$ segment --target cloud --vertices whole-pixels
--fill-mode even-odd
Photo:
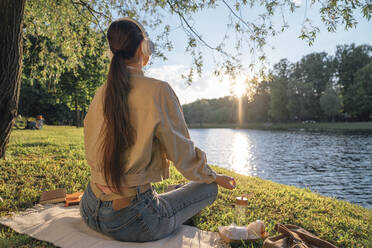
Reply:
[[[221,82],[209,72],[205,72],[203,76],[195,80],[191,85],[187,85],[186,81],[180,76],[187,73],[188,69],[186,66],[179,64],[177,65],[167,65],[146,70],[145,75],[151,77],[168,82],[176,93],[181,103],[184,104],[192,102],[198,99],[206,98],[208,99],[213,98],[217,98],[222,97],[227,95],[231,95],[229,89],[230,85],[227,79]]]

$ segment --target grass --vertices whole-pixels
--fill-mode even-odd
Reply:
[[[244,193],[251,193],[255,196],[250,199],[245,219],[241,220],[246,224],[259,219],[264,221],[271,236],[276,234],[273,230],[275,223],[289,223],[298,225],[340,247],[371,247],[372,241],[372,211],[357,205],[316,194],[307,189],[301,189],[291,186],[287,186],[254,177],[244,176],[216,166],[211,166],[219,173],[223,173],[235,177],[238,187],[232,191],[225,190],[221,188],[216,202],[193,218],[195,225],[202,230],[218,231],[218,226],[228,225],[234,221],[234,210],[232,206],[234,202],[234,198]],[[68,193],[84,190],[88,183],[90,172],[84,156],[83,129],[74,127],[56,126],[45,126],[43,130],[16,130],[12,132],[6,160],[0,160],[0,195],[4,201],[0,203],[0,216],[4,216],[12,212],[21,211],[38,203],[41,191],[65,187]],[[26,235],[22,235],[5,226],[0,225],[0,247],[56,247],[51,244],[37,240]],[[174,184],[187,181],[172,167],[170,179],[155,184],[156,190],[160,193],[170,184]],[[262,241],[240,245],[240,247],[262,247]]]
[[[320,122],[318,123],[272,123],[268,124],[262,123],[247,123],[243,124],[240,128],[245,129],[273,130],[295,130],[318,131],[349,131],[368,132],[372,132],[372,122]],[[191,128],[238,128],[237,124],[231,123],[209,123],[199,124],[196,123],[187,125]]]

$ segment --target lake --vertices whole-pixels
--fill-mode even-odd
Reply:
[[[284,184],[296,186],[302,188],[308,188],[323,195],[345,200],[372,209],[372,134],[355,134],[297,131],[268,131],[240,129],[209,128],[211,129],[189,129],[190,135],[195,144],[207,154],[208,163],[230,169],[245,175],[254,176]]]

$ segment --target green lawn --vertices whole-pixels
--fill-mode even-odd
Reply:
[[[265,222],[270,235],[274,235],[273,228],[275,223],[289,223],[301,226],[326,240],[340,247],[371,247],[372,241],[372,210],[331,198],[321,196],[306,189],[300,189],[275,183],[257,178],[240,175],[228,170],[213,166],[217,172],[236,177],[238,187],[233,191],[220,189],[219,197],[213,205],[205,209],[193,219],[196,226],[204,230],[217,231],[218,226],[230,224],[234,218],[232,205],[234,201],[234,197],[244,193],[253,193],[254,197],[250,200],[246,217],[243,222],[248,223],[260,219]],[[86,163],[84,155],[83,129],[74,127],[54,126],[47,126],[42,130],[14,130],[8,148],[6,160],[0,160],[0,196],[4,199],[0,204],[0,216],[4,216],[13,211],[21,211],[38,203],[41,191],[65,187],[68,193],[84,190],[89,180],[89,168]],[[50,244],[36,240],[25,235],[20,235],[5,226],[0,225],[0,247],[55,247]],[[161,192],[169,185],[186,181],[174,168],[171,168],[171,178],[155,185],[157,192]],[[261,247],[262,243],[258,242],[244,245],[240,247]]]

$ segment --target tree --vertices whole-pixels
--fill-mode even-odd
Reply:
[[[293,65],[286,59],[282,59],[280,62],[274,65],[274,70],[272,73],[272,80],[270,90],[271,93],[270,98],[270,105],[269,116],[275,121],[287,121],[289,117],[289,113],[287,105],[288,103],[288,90],[290,73],[291,73],[293,69]]]
[[[357,71],[354,76],[354,82],[352,86],[350,86],[350,97],[351,95],[350,101],[353,107],[353,109],[351,112],[352,117],[356,118],[363,121],[367,121],[372,119],[372,61],[370,63]]]
[[[26,32],[34,33],[36,37],[47,36],[55,44],[60,45],[61,50],[64,60],[59,57],[53,57],[54,53],[48,54],[40,59],[45,63],[40,73],[45,82],[58,83],[58,75],[67,70],[77,71],[80,63],[81,51],[84,47],[80,46],[79,39],[74,30],[74,24],[88,19],[93,26],[104,33],[102,26],[107,27],[113,16],[129,16],[136,17],[147,27],[153,28],[158,27],[163,31],[156,39],[159,45],[156,53],[158,57],[166,58],[162,51],[173,48],[168,36],[171,29],[171,25],[163,23],[163,14],[167,13],[177,16],[180,21],[173,25],[182,27],[188,37],[188,41],[185,51],[193,57],[193,63],[186,78],[191,81],[195,73],[201,74],[203,63],[203,47],[218,55],[220,59],[216,62],[215,75],[229,74],[233,76],[243,67],[240,61],[242,46],[248,46],[252,54],[258,52],[260,60],[265,60],[265,56],[260,52],[265,45],[267,37],[274,36],[285,30],[288,26],[285,20],[279,26],[275,26],[272,21],[275,12],[287,9],[292,12],[296,9],[295,2],[288,0],[239,1],[232,3],[225,1],[204,1],[168,0],[162,1],[142,0],[97,0],[93,1],[79,0],[62,0],[58,1],[50,0],[28,0],[25,13]],[[2,117],[0,127],[0,142],[1,152],[0,157],[4,157],[5,145],[8,139],[12,121],[17,111],[20,77],[22,42],[21,38],[23,13],[25,0],[2,0],[0,7],[5,21],[0,23],[0,31],[5,34],[0,55],[2,62],[1,70],[9,69],[1,79],[1,89],[5,88],[10,97],[0,98],[0,112]],[[223,40],[216,45],[212,45],[200,34],[192,23],[192,16],[198,12],[217,7],[219,5],[225,6],[228,11],[229,19],[228,28],[232,28],[237,38],[235,42],[236,51],[232,54],[225,49],[225,43],[229,36],[227,32]],[[319,10],[323,22],[330,31],[335,31],[337,26],[341,22],[347,29],[357,26],[353,17],[355,10],[360,10],[365,18],[370,19],[372,10],[368,1],[351,0],[343,2],[330,1],[322,5]],[[312,43],[319,29],[307,18],[304,22],[300,37]],[[264,11],[251,21],[246,18],[242,17],[241,13],[256,5],[262,7]],[[49,68],[55,73],[48,73]],[[314,4],[322,1],[314,0]],[[50,55],[55,59],[47,59]]]
[[[319,53],[312,53],[305,56],[299,61],[295,65],[290,77],[289,96],[288,106],[291,117],[292,120],[299,119],[311,119],[320,120],[322,116],[322,111],[320,105],[320,98],[324,92],[327,86],[332,80],[334,73],[333,59],[324,52]]]
[[[334,121],[334,117],[339,114],[340,114],[342,105],[341,104],[341,100],[339,94],[332,88],[330,86],[320,98],[320,104],[321,108],[325,115],[327,117]]]
[[[93,32],[92,36],[96,36],[97,44],[92,45],[94,52],[93,54],[88,51],[87,52],[82,59],[82,64],[78,68],[76,73],[69,71],[66,72],[61,75],[61,81],[56,88],[57,88],[55,95],[56,99],[66,104],[69,108],[75,112],[74,124],[78,127],[83,126],[83,120],[88,108],[90,102],[94,96],[96,89],[105,82],[107,59],[103,56],[104,52],[104,41],[100,35]]]
[[[337,49],[335,57],[335,61],[337,72],[338,84],[341,89],[341,93],[343,97],[344,113],[351,115],[354,119],[358,116],[354,114],[358,112],[358,105],[354,105],[355,89],[359,87],[352,85],[357,82],[355,79],[356,72],[363,67],[370,63],[372,59],[371,55],[372,51],[372,46],[366,45],[355,46],[355,43],[350,45],[337,46]]]
[[[271,118],[275,121],[283,122],[288,120],[289,116],[289,112],[287,108],[287,80],[286,82],[284,78],[279,78],[272,81],[271,92],[270,107],[269,114]]]
[[[33,24],[40,24],[34,20],[41,19],[45,21],[49,20],[51,16],[40,12],[41,17],[36,15],[39,10],[33,1],[26,6],[26,13],[29,13],[25,21],[26,31],[24,38],[25,43],[24,52],[24,70],[22,83],[29,92],[43,91],[43,98],[48,99],[52,98],[54,102],[46,102],[41,99],[25,99],[21,90],[21,97],[23,101],[32,100],[39,100],[32,105],[38,105],[38,107],[33,109],[21,109],[26,113],[30,113],[34,114],[36,110],[43,110],[42,114],[45,115],[47,122],[69,123],[73,122],[77,126],[81,126],[85,114],[88,106],[97,88],[104,83],[108,61],[105,54],[106,46],[106,40],[102,33],[92,27],[92,20],[85,18],[78,22],[71,22],[75,19],[79,19],[79,15],[72,17],[75,12],[69,14],[70,20],[64,23],[62,27],[56,25],[55,29],[64,28],[65,32],[61,34],[62,37],[55,35],[51,35],[55,30],[48,30],[49,27],[38,27]],[[65,9],[64,5],[55,5],[55,3],[51,3],[59,12],[72,11]],[[66,40],[70,35],[66,31],[73,33],[76,39],[66,44]],[[59,114],[62,111],[66,112],[64,116]],[[54,112],[46,110],[58,109]],[[34,19],[29,17],[34,15]],[[29,89],[34,87],[33,91]],[[44,96],[48,94],[51,96]]]
[[[236,112],[235,99],[229,96],[217,99],[206,99],[198,100],[192,103],[186,104],[182,106],[185,117],[186,122],[189,124],[194,124],[198,123],[200,126],[204,123],[210,123],[214,124],[219,123],[228,123],[230,124],[235,122],[236,115],[235,112]]]
[[[25,0],[4,0],[0,2],[0,15],[3,17],[0,25],[0,33],[2,34],[0,40],[0,93],[1,91],[0,100],[0,158],[5,157],[6,148],[9,138],[11,129],[13,125],[13,121],[17,114],[20,85],[22,50],[22,24]]]
[[[248,81],[247,88],[247,96],[242,98],[243,102],[243,106],[245,121],[248,122],[252,121],[259,122],[264,122],[268,120],[268,116],[270,101],[270,82],[269,78],[265,78],[261,80],[257,78],[252,78],[254,79]]]
[[[25,78],[22,79],[21,92],[19,102],[19,114],[26,117],[39,115],[42,114],[48,124],[64,124],[71,125],[72,115],[71,111],[65,103],[61,102],[56,102],[56,98],[54,94],[50,94],[43,86],[36,81]]]
[[[190,118],[189,118],[192,122],[193,123],[199,123],[200,126],[206,121],[208,116],[209,110],[209,101],[202,99],[204,100],[199,100],[193,103],[193,109],[191,112]]]

